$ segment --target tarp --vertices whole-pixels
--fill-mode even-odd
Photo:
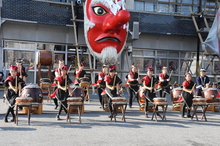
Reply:
[[[208,53],[214,53],[218,55],[219,57],[220,55],[220,39],[219,41],[220,37],[220,8],[216,14],[214,21],[207,37],[205,41],[202,45],[202,48],[207,50]]]

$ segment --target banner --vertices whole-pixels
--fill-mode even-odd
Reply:
[[[220,55],[220,25],[219,21],[220,17],[220,9],[219,9],[215,17],[214,21],[207,37],[205,41],[202,45],[203,49],[206,49],[208,53],[214,53],[218,55],[219,57]]]

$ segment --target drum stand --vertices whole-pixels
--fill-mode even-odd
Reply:
[[[28,107],[28,125],[30,125],[30,118],[32,106],[32,103],[15,103],[15,112],[16,110],[15,115],[15,120],[14,121],[17,126],[18,124],[18,108],[21,107]]]
[[[191,119],[192,121],[195,115],[198,122],[197,112],[198,113],[202,113],[201,121],[204,117],[205,121],[207,121],[206,115],[205,114],[207,109],[210,104],[208,103],[193,103],[192,105],[193,109],[193,113]],[[199,106],[200,106],[202,110],[200,111],[197,110]]]
[[[79,115],[78,120],[81,124],[81,112],[83,104],[84,103],[68,103],[67,113],[67,117],[66,122],[68,122],[68,119],[71,124],[70,112],[70,108],[73,107],[77,107],[78,111],[78,117]]]
[[[166,102],[153,102],[153,112],[151,120],[153,120],[155,116],[156,122],[157,120],[157,115],[155,114],[159,113],[163,113],[162,120],[166,120],[166,113],[168,105],[168,103]],[[159,108],[160,105],[162,109],[162,111],[157,110],[155,110]]]
[[[112,110],[113,110],[112,114],[113,116],[111,118],[111,122],[114,116],[115,123],[116,122],[117,108],[120,107],[121,109],[122,114],[122,118],[121,119],[125,122],[126,122],[125,117],[125,113],[127,105],[127,103],[122,103],[112,102]]]

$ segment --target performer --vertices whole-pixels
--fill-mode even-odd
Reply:
[[[201,68],[200,71],[200,77],[199,75],[196,79],[196,85],[197,83],[196,90],[196,95],[198,96],[202,96],[202,91],[206,88],[207,88],[210,81],[208,76],[206,76],[206,70],[203,68]]]
[[[185,112],[185,107],[187,107],[187,117],[191,118],[189,117],[191,117],[190,112],[190,108],[192,105],[193,93],[195,93],[194,86],[194,82],[192,81],[192,77],[190,73],[186,73],[185,76],[185,80],[182,84],[183,88],[182,97],[183,95],[184,100],[182,108],[182,118],[184,118]]]
[[[86,77],[86,71],[84,69],[84,63],[81,62],[80,65],[79,69],[76,69],[74,72],[75,79],[74,84],[79,84],[80,82],[80,78]]]
[[[21,60],[17,60],[16,63],[16,64],[18,67],[18,75],[26,84],[26,79],[28,75],[27,74],[26,72],[29,70],[34,68],[34,66],[31,62],[30,65],[28,67],[24,67]]]
[[[100,72],[97,76],[97,82],[96,82],[98,86],[97,91],[98,91],[99,101],[103,108],[104,110],[104,102],[101,94],[104,89],[105,89],[106,85],[105,80],[104,82],[105,76],[106,74],[107,76],[108,70],[108,69],[106,65],[103,65],[102,68],[102,72]]]
[[[4,76],[3,72],[0,72],[0,85],[3,85],[4,83]]]
[[[54,75],[55,73],[55,78],[61,76],[62,67],[64,66],[64,61],[63,60],[59,60],[58,68],[56,70],[55,68],[55,72]],[[55,106],[54,110],[55,109],[57,109],[58,105],[58,103],[57,98],[53,98]],[[57,88],[56,86],[54,89],[54,92]]]
[[[15,118],[14,110],[14,106],[16,97],[20,96],[21,94],[21,89],[22,85],[24,82],[22,79],[17,76],[18,71],[18,67],[15,65],[11,65],[10,68],[10,76],[7,77],[5,81],[5,87],[9,87],[8,88],[6,92],[6,98],[9,104],[9,105],[8,109],[4,118],[4,122],[8,122],[8,116],[10,112],[12,114],[12,118],[11,122],[14,122]]]
[[[68,75],[67,74],[68,68],[67,66],[63,66],[61,70],[61,76],[56,77],[54,80],[57,81],[57,86],[58,90],[56,94],[56,96],[59,102],[60,102],[59,106],[59,110],[57,115],[56,118],[58,120],[60,120],[60,115],[63,108],[65,112],[67,115],[67,99],[69,95],[70,84],[73,82],[70,80]],[[68,118],[67,116],[66,118]]]
[[[140,81],[139,75],[138,75],[136,66],[134,65],[132,65],[129,73],[128,74],[129,91],[129,105],[130,109],[132,107],[133,95],[133,94],[138,98],[137,94],[137,92],[139,89],[139,84],[138,86],[139,82],[137,81]],[[138,100],[137,98],[137,102]]]
[[[116,75],[115,74],[116,70],[116,66],[109,66],[109,75],[106,75],[104,80],[106,83],[106,89],[105,89],[107,93],[108,97],[108,102],[109,106],[108,104],[110,114],[109,117],[110,118],[112,118],[114,116],[113,113],[112,107],[111,102],[112,104],[112,99],[110,98],[115,97],[117,97],[119,94],[120,85],[122,82],[120,78]]]
[[[168,85],[169,85],[170,79],[170,78],[167,74],[167,67],[163,66],[165,67],[162,67],[162,72],[163,73],[159,74],[159,77],[158,88],[161,89],[159,92],[160,97],[165,97],[166,96],[166,92],[169,93],[170,93],[170,89]]]
[[[153,102],[153,98],[157,97],[156,96],[155,92],[156,86],[156,80],[153,76],[153,67],[147,67],[147,76],[146,76],[142,79],[143,81],[143,88],[145,88],[145,92],[144,90],[145,96],[148,98],[145,98],[145,114],[148,119],[148,102]],[[158,112],[157,115],[161,117]],[[150,101],[147,100],[149,99]]]

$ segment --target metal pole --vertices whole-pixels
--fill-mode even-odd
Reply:
[[[200,49],[200,40],[198,35],[197,40],[197,52],[196,67],[196,76],[199,76],[199,63]],[[199,13],[201,13],[202,16],[202,0],[199,0],[198,14]],[[201,25],[201,16],[198,16],[198,18],[197,22],[199,29]]]

